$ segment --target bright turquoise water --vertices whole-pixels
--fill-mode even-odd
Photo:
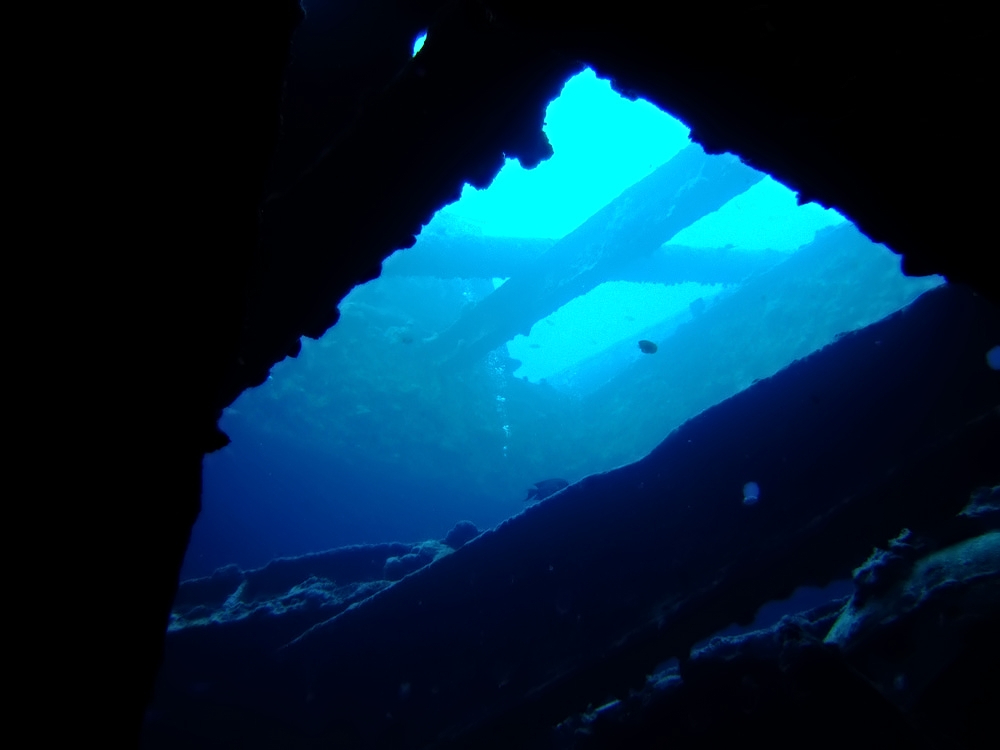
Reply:
[[[608,279],[541,320],[472,367],[451,367],[430,356],[426,343],[504,282],[504,278],[389,275],[356,289],[341,305],[342,320],[319,341],[304,341],[300,357],[277,364],[268,383],[241,396],[221,423],[233,444],[206,458],[203,509],[192,538],[182,577],[200,576],[227,562],[254,568],[273,558],[356,543],[439,538],[458,520],[467,519],[484,529],[521,510],[526,489],[537,480],[558,475],[571,481],[641,457],[686,418],[815,349],[902,306],[941,279],[906,279],[898,272],[898,258],[849,231],[841,215],[812,204],[798,207],[793,192],[769,177],[672,237],[657,253],[681,247],[731,250],[749,255],[775,251],[795,267],[730,283],[661,283],[640,279]],[[546,130],[556,155],[529,172],[510,160],[488,190],[465,189],[459,202],[440,211],[406,255],[417,260],[436,241],[469,239],[481,245],[496,237],[558,241],[689,144],[686,126],[645,102],[624,100],[589,70],[571,80],[546,114]],[[818,233],[840,227],[843,249],[800,255]],[[647,357],[635,343],[654,338],[660,350]]]

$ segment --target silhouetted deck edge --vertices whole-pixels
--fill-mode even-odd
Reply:
[[[848,574],[869,551],[903,528],[931,528],[962,508],[972,487],[1000,481],[994,449],[1000,442],[1000,374],[987,368],[984,354],[1000,337],[1000,312],[964,289],[943,287],[927,293],[905,309],[845,337],[686,422],[640,462],[589,477],[480,536],[468,545],[303,634],[280,650],[266,709],[321,737],[346,734],[366,745],[380,746],[390,737],[405,737],[407,747],[468,738],[476,731],[511,740],[544,730],[571,712],[638,683],[658,660],[685,655],[692,644],[733,622],[748,622],[763,601],[784,597],[803,584],[820,585]],[[751,479],[762,487],[759,504],[743,506],[741,487]]]

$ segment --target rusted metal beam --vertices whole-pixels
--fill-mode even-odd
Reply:
[[[628,266],[651,254],[682,229],[715,210],[759,181],[764,175],[741,163],[735,156],[707,156],[699,146],[692,144],[644,179],[629,188],[506,283],[476,305],[428,345],[434,356],[454,367],[471,364],[519,333],[527,335],[534,323],[599,284],[624,272]]]

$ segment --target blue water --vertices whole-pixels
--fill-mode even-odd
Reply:
[[[826,286],[831,265],[815,271],[800,299],[787,290],[759,294],[732,325],[751,333],[730,333],[722,324],[678,353],[668,346],[673,332],[738,293],[743,284],[666,284],[611,279],[541,320],[474,367],[442,370],[424,355],[422,346],[506,279],[382,278],[354,291],[341,305],[342,320],[319,341],[305,341],[300,357],[277,364],[266,384],[241,396],[220,423],[233,444],[205,458],[203,509],[193,533],[181,578],[199,577],[232,562],[245,569],[262,566],[269,560],[358,543],[441,538],[460,519],[485,529],[522,510],[527,488],[540,479],[559,476],[571,481],[641,457],[683,420],[836,337],[888,314],[941,280],[903,278],[891,252],[873,248],[871,272],[857,273],[854,286]],[[407,253],[419,254],[424,244],[443,237],[561,238],[690,143],[685,126],[647,103],[626,101],[588,70],[570,82],[548,111],[545,127],[556,155],[531,172],[510,161],[487,191],[465,190],[459,202],[441,211]],[[673,237],[665,247],[734,248],[749,254],[775,250],[789,257],[823,230],[844,226],[844,217],[815,205],[798,206],[793,192],[769,177]],[[668,389],[650,391],[654,367],[680,379]],[[667,343],[648,357],[635,344],[642,337]]]

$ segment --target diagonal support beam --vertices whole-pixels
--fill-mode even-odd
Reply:
[[[707,156],[699,146],[692,144],[644,179],[629,188],[532,263],[521,275],[514,277],[474,307],[429,345],[434,356],[452,366],[468,366],[519,333],[527,335],[534,323],[603,282],[620,274],[637,260],[650,255],[674,235],[758,182],[764,175],[741,163],[735,156]]]

